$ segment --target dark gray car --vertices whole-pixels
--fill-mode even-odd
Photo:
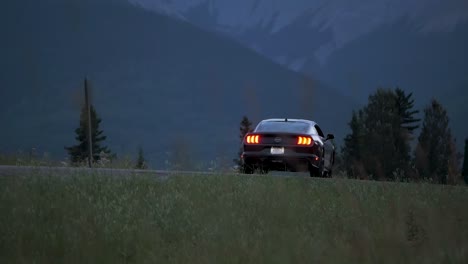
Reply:
[[[267,173],[272,170],[279,171],[290,171],[294,172],[303,171],[309,171],[311,176],[316,177],[331,177],[335,158],[335,147],[332,141],[334,134],[328,134],[325,136],[319,125],[313,121],[302,119],[286,119],[268,119],[261,121],[251,133],[246,134],[243,141],[243,150],[241,155],[242,169],[244,173],[251,174],[257,170],[261,173]]]

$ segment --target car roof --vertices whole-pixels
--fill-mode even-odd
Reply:
[[[310,120],[304,119],[285,118],[271,118],[269,119],[265,119],[260,122],[260,123],[263,122],[301,122],[310,124],[311,126],[318,125],[316,122]]]

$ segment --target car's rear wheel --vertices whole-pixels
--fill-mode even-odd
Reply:
[[[246,163],[245,163],[242,168],[242,172],[245,174],[253,174],[255,169],[255,168],[252,164]]]
[[[331,178],[332,176],[332,171],[330,170],[324,170],[323,175],[324,178]]]
[[[325,168],[323,158],[322,160],[319,164],[318,167],[312,166],[312,164],[309,164],[309,168],[310,176],[313,177],[327,177],[327,172],[328,172]]]
[[[259,166],[258,170],[259,174],[268,174],[269,170],[270,169],[266,166],[263,165]]]
[[[319,167],[315,167],[311,165],[309,165],[309,171],[310,177],[323,177],[323,169],[322,169]]]

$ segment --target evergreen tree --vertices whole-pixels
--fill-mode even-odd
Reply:
[[[463,164],[462,173],[465,183],[468,184],[468,137],[465,141],[464,155]]]
[[[70,147],[65,147],[70,157],[71,162],[75,164],[87,161],[89,157],[88,130],[88,116],[86,108],[84,104],[81,110],[80,119],[80,123],[79,127],[75,130],[76,136],[75,138],[78,142],[78,144]],[[91,124],[92,154],[92,161],[95,162],[100,160],[102,154],[110,155],[110,150],[105,146],[101,146],[102,142],[107,138],[103,135],[103,131],[98,128],[102,120],[98,117],[94,107],[91,104],[90,108]]]
[[[240,133],[239,137],[241,141],[243,140],[246,134],[252,132],[252,124],[250,120],[249,120],[247,116],[244,116],[241,121],[239,131],[240,129]]]
[[[401,88],[395,88],[396,98],[396,103],[398,111],[400,118],[400,127],[406,129],[412,135],[415,129],[419,128],[418,122],[422,121],[414,117],[414,115],[418,114],[420,110],[413,110],[414,106],[414,99],[412,99],[412,93],[406,94]]]
[[[406,141],[401,136],[400,119],[397,107],[397,98],[395,92],[390,89],[384,89],[380,88],[373,94],[369,98],[367,107],[365,109],[365,119],[364,123],[366,128],[366,139],[363,160],[367,172],[374,179],[395,179],[394,173],[399,169],[404,169],[406,166],[399,155],[396,142],[400,140]]]
[[[241,119],[239,130],[240,134],[239,135],[241,145],[246,134],[252,132],[253,130],[252,126],[252,122],[249,120],[247,116],[243,116],[242,121]],[[240,157],[242,153],[242,148],[241,146],[238,152],[238,158],[234,159],[235,165],[236,163],[239,167],[241,166],[241,162]]]
[[[344,140],[344,145],[342,149],[342,156],[345,169],[349,178],[357,178],[362,172],[359,165],[361,164],[362,154],[363,143],[365,131],[363,122],[364,116],[363,110],[359,110],[357,114],[355,111],[353,111],[351,120],[348,124],[351,129],[351,133],[346,136]]]
[[[419,174],[422,178],[431,180],[438,183],[445,184],[452,175],[449,175],[449,171],[450,167],[456,166],[456,153],[454,141],[449,126],[449,119],[446,111],[443,107],[437,100],[433,99],[429,106],[424,109],[424,117],[421,132],[418,138],[418,144],[415,155],[415,164]]]
[[[421,120],[414,117],[414,115],[418,114],[420,110],[414,110],[414,99],[412,99],[412,93],[407,94],[400,88],[395,88],[396,102],[396,107],[398,116],[400,120],[399,125],[399,129],[395,129],[395,154],[399,159],[398,163],[398,168],[403,175],[399,175],[405,179],[409,179],[412,172],[410,164],[410,150],[411,152],[410,142],[415,129],[419,128],[419,124],[418,124]]]
[[[144,157],[143,149],[140,147],[139,146],[138,153],[138,157],[137,159],[135,168],[138,169],[147,169],[147,166],[146,161]]]
[[[454,138],[449,144],[449,151],[450,155],[449,155],[447,163],[448,163],[447,184],[451,184],[454,185],[459,183],[462,178],[460,169],[461,153],[457,152],[456,145],[456,141]]]
[[[419,121],[412,116],[418,112],[412,110],[414,102],[411,98],[412,94],[407,95],[400,89],[385,89],[379,88],[375,93],[369,96],[368,102],[367,106],[357,112],[353,113],[350,123],[351,133],[345,137],[342,152],[346,169],[349,177],[363,177],[367,178],[368,174],[372,179],[403,179],[408,176],[410,155],[409,135],[413,129],[419,127],[413,124]]]

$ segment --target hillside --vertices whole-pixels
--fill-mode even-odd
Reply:
[[[0,121],[3,125],[0,140],[0,151],[26,150],[33,147],[40,152],[48,152],[59,159],[66,156],[63,146],[74,144],[74,130],[78,124],[79,108],[82,81],[85,75],[91,79],[94,105],[103,120],[102,127],[108,138],[107,142],[117,154],[130,154],[135,152],[138,145],[142,145],[151,163],[156,166],[162,166],[171,148],[178,142],[184,142],[198,160],[208,161],[220,156],[233,157],[238,149],[238,124],[243,114],[248,114],[254,121],[273,116],[293,116],[311,118],[318,121],[327,133],[335,133],[339,139],[343,137],[353,104],[347,98],[318,82],[313,83],[313,88],[303,76],[288,70],[227,38],[203,31],[183,22],[147,11],[124,1],[70,1],[48,0],[40,2],[29,0],[4,2],[0,11],[0,32],[5,38],[0,44],[0,80],[3,87],[0,91]]]

